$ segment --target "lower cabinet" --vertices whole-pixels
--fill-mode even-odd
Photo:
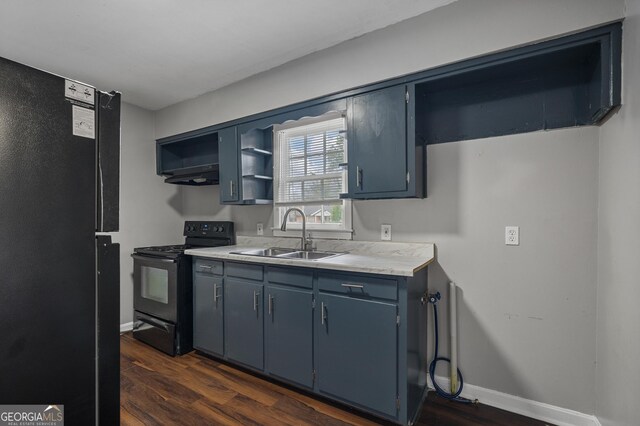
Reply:
[[[409,278],[334,271],[315,271],[310,269],[225,261],[223,266],[219,261],[215,268],[194,271],[194,348],[249,368],[313,393],[353,406],[397,423],[410,424],[419,413],[426,390],[426,307],[419,300],[426,291],[427,275],[425,268]],[[205,262],[197,257],[194,262]]]
[[[266,366],[269,373],[273,375],[309,388],[313,387],[313,291],[267,286],[266,298],[267,310],[267,316],[265,322],[265,331],[266,337],[265,346]]]
[[[225,341],[226,355],[229,359],[260,370],[264,368],[263,346],[264,342],[263,325],[263,284],[226,277],[224,291],[225,317]]]
[[[345,296],[320,293],[316,303],[320,307],[317,317],[318,345],[317,352],[318,388],[321,393],[342,399],[377,411],[395,417],[399,408],[397,404],[398,393],[397,388],[397,305],[393,304],[361,299]]]
[[[223,278],[220,276],[215,276],[194,272],[193,289],[194,298],[193,309],[193,344],[194,348],[216,355],[222,356],[224,352],[223,327],[223,303],[222,299],[223,291]]]

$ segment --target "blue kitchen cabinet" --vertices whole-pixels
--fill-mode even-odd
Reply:
[[[405,191],[407,186],[406,117],[406,92],[404,84],[356,96],[349,99],[347,110],[347,130],[350,188],[354,197],[371,193],[396,192]]]
[[[329,111],[347,111],[348,188],[341,198],[366,199],[426,197],[426,145],[568,127],[601,124],[621,102],[621,62],[622,22],[617,22],[574,34],[445,65],[331,94],[157,140],[157,174],[167,177],[164,182],[187,185],[209,185],[218,183],[218,169],[221,204],[262,204],[272,202],[272,129],[274,125],[306,117],[317,117]]]
[[[200,272],[196,267],[205,265],[197,265],[194,270],[193,285],[193,348],[215,355],[223,356],[223,303],[222,299],[223,291],[223,277]]]
[[[239,156],[238,141],[236,131],[236,126],[219,130],[218,135],[218,145],[220,162],[219,169],[220,201],[223,203],[233,204],[240,201]]]
[[[224,296],[225,326],[225,353],[228,359],[262,371],[264,366],[263,359],[264,347],[263,318],[263,282],[252,282],[241,279],[225,277]]]
[[[329,112],[346,110],[346,99],[339,99],[330,102],[326,102],[242,123],[237,126],[236,146],[234,152],[237,157],[236,162],[238,169],[234,175],[238,180],[237,191],[229,199],[221,197],[221,203],[250,205],[261,204],[271,204],[273,200],[273,178],[274,162],[273,158],[274,142],[274,126],[306,117],[317,117]],[[228,185],[221,177],[220,186]],[[226,157],[221,159],[226,161]],[[226,191],[223,186],[222,191]]]
[[[403,277],[226,261],[216,261],[195,257],[194,262],[194,310],[195,347],[200,351],[259,372],[270,377],[319,395],[348,404],[375,415],[402,424],[411,424],[419,414],[426,392],[427,355],[426,350],[426,305],[420,301],[427,290],[427,268],[415,273],[413,277]],[[219,297],[215,285],[223,287],[223,298]],[[224,335],[220,334],[220,319],[223,315]],[[216,327],[217,339],[212,337],[212,324]],[[220,341],[224,350],[220,354]]]
[[[269,374],[311,389],[313,385],[313,291],[300,289],[280,287],[268,285],[266,293],[267,316],[265,322],[265,346],[266,368]]]
[[[416,197],[424,197],[424,187],[425,151],[421,144],[416,145],[414,115],[413,85],[397,85],[348,98],[347,106],[348,189],[348,193],[343,195],[344,198],[362,199]]]
[[[240,170],[239,176],[240,188],[240,198],[241,204],[271,204],[273,199],[273,127],[269,126],[265,128],[248,127],[245,125],[238,127],[239,140],[240,146],[239,160]]]
[[[317,300],[318,311],[316,321],[318,333],[317,364],[317,376],[319,392],[395,418],[399,410],[398,402],[397,359],[398,350],[397,343],[398,328],[396,304],[363,299],[341,295],[320,293]]]

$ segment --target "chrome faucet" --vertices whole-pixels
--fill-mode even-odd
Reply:
[[[300,209],[295,207],[292,207],[287,210],[284,215],[281,227],[281,231],[287,231],[287,219],[291,211],[296,211],[301,214],[303,222],[302,223],[302,231],[301,246],[301,250],[306,251],[310,251],[311,249],[312,241],[309,239],[307,239],[306,232],[306,216],[304,212]]]

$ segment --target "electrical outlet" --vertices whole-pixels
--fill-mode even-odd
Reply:
[[[505,229],[505,244],[508,245],[513,245],[518,246],[519,244],[519,227],[517,226],[506,226]]]
[[[381,240],[388,241],[392,240],[391,239],[391,225],[389,224],[382,224],[381,227]]]
[[[260,236],[264,235],[264,232],[263,223],[257,223],[257,235]]]

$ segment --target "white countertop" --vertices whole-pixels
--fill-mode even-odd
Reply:
[[[234,252],[273,247],[295,248],[299,246],[300,238],[243,237],[237,236],[237,245],[220,247],[189,249],[185,251],[186,255],[224,260],[229,260],[265,264],[294,266],[310,268],[401,276],[413,276],[415,272],[424,268],[435,259],[435,253],[434,244],[430,243],[367,242],[361,241],[321,240],[315,240],[318,251],[345,252],[345,254],[317,260],[307,260],[232,254]]]

